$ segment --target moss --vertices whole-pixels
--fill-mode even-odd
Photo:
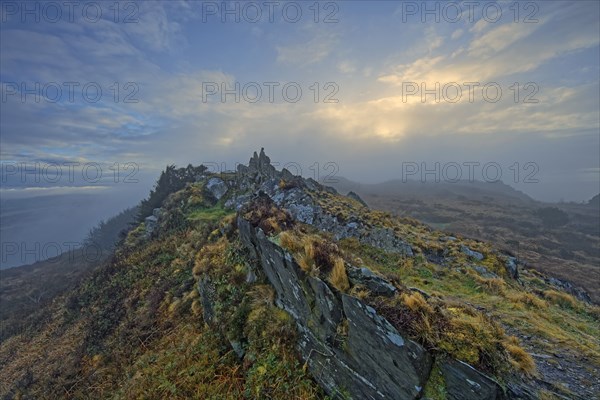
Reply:
[[[201,208],[195,209],[188,214],[187,218],[195,222],[199,222],[204,224],[209,223],[214,223],[221,220],[225,217],[231,214],[232,211],[226,210],[219,206],[216,206],[208,208]]]
[[[425,386],[424,391],[424,397],[428,399],[435,400],[446,400],[447,398],[446,384],[441,370],[439,366],[439,362],[437,360],[434,364],[430,373],[429,378]]]

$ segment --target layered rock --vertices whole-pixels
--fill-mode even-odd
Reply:
[[[276,290],[278,306],[290,313],[296,321],[300,335],[298,347],[301,355],[308,365],[314,377],[329,394],[341,398],[345,394],[358,399],[412,399],[420,396],[430,371],[432,358],[422,346],[404,337],[384,318],[373,309],[358,299],[338,292],[322,280],[304,273],[290,254],[268,239],[260,229],[256,229],[240,217],[237,224],[242,241],[259,262],[265,275]],[[347,333],[341,334],[339,327],[347,324]]]
[[[423,389],[429,378],[434,357],[421,346],[398,331],[382,316],[359,299],[339,292],[321,279],[307,274],[301,269],[292,255],[269,239],[260,228],[255,228],[241,216],[237,220],[240,238],[277,293],[276,304],[295,318],[300,337],[298,349],[314,378],[334,398],[371,399],[415,399],[423,396]],[[441,366],[448,399],[481,400],[495,400],[503,398],[503,391],[495,381],[466,364],[449,359],[442,361]],[[365,285],[375,292],[389,296],[395,293],[395,287],[366,268],[351,267],[348,272],[351,281]]]

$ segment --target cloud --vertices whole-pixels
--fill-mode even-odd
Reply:
[[[484,33],[480,30],[469,38],[467,49],[427,54],[408,63],[397,65],[381,75],[380,80],[391,84],[400,85],[404,82],[439,82],[443,84],[451,82],[489,82],[498,81],[508,76],[531,72],[553,60],[573,52],[580,51],[598,46],[600,40],[598,36],[599,22],[589,17],[589,11],[578,7],[557,11],[535,24],[515,23],[511,22],[492,26]],[[577,30],[572,25],[586,24]]]
[[[458,30],[453,31],[451,35],[451,39],[454,40],[456,40],[460,38],[464,33],[465,32],[461,29],[456,29]]]
[[[306,66],[318,63],[326,59],[332,52],[335,46],[338,42],[337,34],[333,34],[325,30],[316,30],[310,29],[308,33],[311,37],[302,42],[297,42],[292,44],[276,46],[277,56],[277,62],[281,64],[289,65]]]
[[[350,74],[356,71],[356,68],[354,64],[350,61],[346,61],[339,62],[337,67],[340,72],[344,74]]]
[[[597,72],[598,22],[588,6],[565,4],[539,15],[540,24],[488,23],[397,26],[373,6],[368,17],[349,12],[335,25],[294,25],[202,24],[197,21],[198,5],[185,3],[144,3],[139,13],[140,25],[123,26],[106,21],[98,24],[58,24],[54,27],[9,25],[1,27],[3,94],[9,81],[97,81],[107,88],[104,100],[94,104],[78,101],[74,103],[20,102],[18,98],[2,104],[1,157],[12,160],[114,160],[138,162],[146,171],[154,171],[169,163],[183,164],[222,159],[246,162],[249,150],[266,145],[271,154],[288,161],[337,159],[351,173],[374,177],[394,166],[399,155],[436,158],[472,154],[484,154],[500,142],[506,143],[506,154],[523,150],[522,138],[530,134],[540,145],[557,146],[558,138],[585,136],[598,127],[598,80],[592,76]],[[432,83],[498,81],[504,89],[502,101],[493,104],[482,101],[480,93],[472,104],[465,93],[458,103],[422,101],[419,95],[402,99],[402,83],[407,81]],[[236,82],[300,81],[305,95],[300,103],[234,101],[231,95],[222,103],[219,93],[203,101],[203,84],[210,82],[232,88]],[[515,104],[510,86],[514,81],[539,83],[538,104]],[[309,86],[318,81],[322,89],[324,82],[334,81],[339,85],[338,104],[314,103]],[[119,81],[122,97],[124,83],[131,81],[138,84],[137,103],[112,102],[110,85]],[[366,20],[373,35],[366,38],[360,22]],[[589,151],[590,145],[577,147]]]

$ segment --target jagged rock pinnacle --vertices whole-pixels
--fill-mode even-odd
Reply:
[[[241,178],[248,178],[253,181],[259,183],[264,182],[265,180],[274,178],[277,173],[276,169],[271,164],[271,160],[265,153],[264,148],[261,149],[259,154],[255,151],[249,161],[248,166],[240,165],[238,167],[238,172]]]

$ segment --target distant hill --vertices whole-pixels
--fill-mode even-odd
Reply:
[[[404,182],[400,180],[392,180],[374,184],[367,184],[359,183],[340,177],[337,183],[332,185],[341,192],[345,193],[353,190],[357,190],[366,194],[383,195],[408,195],[436,197],[445,196],[451,196],[457,198],[468,198],[472,200],[493,200],[497,202],[505,201],[503,202],[517,201],[525,203],[534,203],[535,201],[527,195],[502,182],[464,181],[459,181],[455,183],[443,182],[421,182],[413,180],[408,180]]]

